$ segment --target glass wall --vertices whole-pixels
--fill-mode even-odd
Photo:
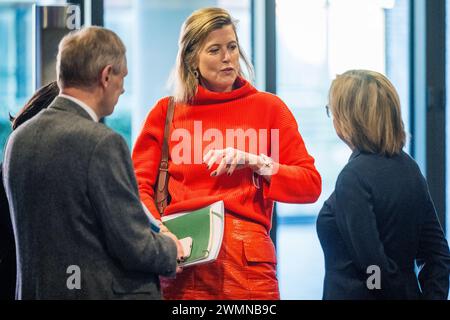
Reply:
[[[446,211],[445,215],[446,225],[442,227],[445,229],[447,241],[450,242],[450,174],[449,170],[450,166],[450,0],[446,0],[445,7],[446,5],[446,42],[445,46],[446,52],[446,64],[445,68],[446,76],[446,94],[445,92],[446,99],[445,104],[446,130],[446,160],[445,164],[446,184],[446,203],[445,205]],[[450,300],[450,291],[447,299]]]
[[[0,155],[2,160],[4,145],[11,131],[11,127],[9,119],[10,113],[13,117],[31,96],[35,89],[35,70],[36,49],[35,36],[35,5],[57,5],[66,3],[66,0],[21,0],[9,1],[0,0]]]
[[[30,96],[34,88],[34,63],[34,14],[33,3],[28,2],[4,3],[0,3],[0,155],[3,159],[3,147],[11,131],[11,126],[9,120],[9,114],[13,115],[17,112]]]
[[[277,29],[277,93],[287,103],[296,118],[307,148],[316,160],[316,165],[322,176],[323,190],[320,199],[314,204],[307,205],[277,204],[278,222],[278,236],[279,274],[281,294],[284,299],[321,299],[324,271],[323,254],[315,231],[315,221],[318,213],[324,202],[332,192],[338,174],[348,161],[351,151],[335,134],[331,119],[326,116],[325,106],[328,102],[328,88],[335,76],[349,69],[371,69],[387,75],[398,89],[403,109],[403,118],[408,131],[408,83],[409,75],[408,0],[391,1],[371,0],[300,0],[296,1],[278,0],[276,9]]]
[[[125,44],[127,51],[127,58],[129,73],[124,82],[125,93],[120,96],[118,104],[115,108],[113,114],[105,119],[105,124],[112,128],[124,137],[129,147],[131,147],[131,118],[136,90],[134,80],[135,66],[133,63],[134,50],[133,41],[133,28],[134,24],[130,23],[134,18],[133,3],[129,1],[105,0],[104,5],[105,9],[104,16],[104,23],[106,27],[116,32]]]

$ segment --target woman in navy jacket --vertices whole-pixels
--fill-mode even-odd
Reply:
[[[317,222],[317,231],[325,256],[324,299],[447,299],[449,286],[450,253],[449,248],[435,210],[426,182],[414,160],[401,150],[405,143],[405,133],[401,115],[399,98],[395,89],[388,79],[379,73],[362,70],[353,70],[336,77],[331,86],[329,96],[329,108],[333,117],[333,123],[337,134],[353,151],[349,161],[338,177],[334,191],[321,210]]]

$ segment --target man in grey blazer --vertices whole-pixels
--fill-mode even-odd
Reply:
[[[90,27],[69,34],[60,42],[57,60],[57,75],[61,93],[48,108],[20,127],[11,135],[5,151],[4,166],[4,181],[12,218],[17,248],[18,276],[16,294],[17,299],[160,299],[159,275],[174,276],[177,268],[177,259],[183,255],[181,247],[175,236],[171,234],[162,235],[152,232],[147,218],[142,208],[128,148],[124,140],[117,134],[102,124],[97,120],[112,113],[119,97],[123,92],[123,80],[127,73],[125,48],[119,37],[111,31],[98,27]]]

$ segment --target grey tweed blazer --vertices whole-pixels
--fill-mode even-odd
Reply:
[[[174,276],[176,267],[176,247],[173,241],[167,237],[152,232],[147,217],[142,209],[128,147],[121,137],[102,124],[94,122],[78,104],[58,96],[47,110],[43,111],[12,133],[6,146],[3,168],[5,185],[15,234],[18,268],[16,298],[21,299],[160,299],[159,275]]]

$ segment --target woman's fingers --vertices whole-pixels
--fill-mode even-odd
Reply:
[[[227,154],[223,154],[222,160],[221,160],[219,165],[216,170],[211,173],[211,176],[216,176],[220,175],[224,172],[225,172],[228,160],[227,161],[228,157]]]
[[[230,177],[235,170],[238,165],[239,159],[239,153],[237,153],[234,158],[233,158],[231,163],[227,172],[227,173]]]
[[[222,159],[219,165],[215,171],[210,175],[213,176],[218,176],[226,172],[227,169],[230,165],[232,161],[235,156],[236,152],[234,149],[230,148],[228,148],[222,156]]]
[[[208,162],[215,152],[215,150],[214,149],[210,149],[205,155],[203,158],[203,162],[205,163],[209,163]]]
[[[210,170],[214,163],[216,163],[220,157],[221,153],[220,150],[215,150],[217,151],[213,153],[209,159],[207,163],[208,170]]]
[[[203,159],[207,166],[209,171],[214,163],[219,163],[217,169],[210,173],[211,176],[218,176],[226,172],[229,176],[237,169],[244,168],[247,164],[248,160],[248,154],[239,150],[232,148],[228,148],[224,149],[216,150],[212,149],[207,152]]]

